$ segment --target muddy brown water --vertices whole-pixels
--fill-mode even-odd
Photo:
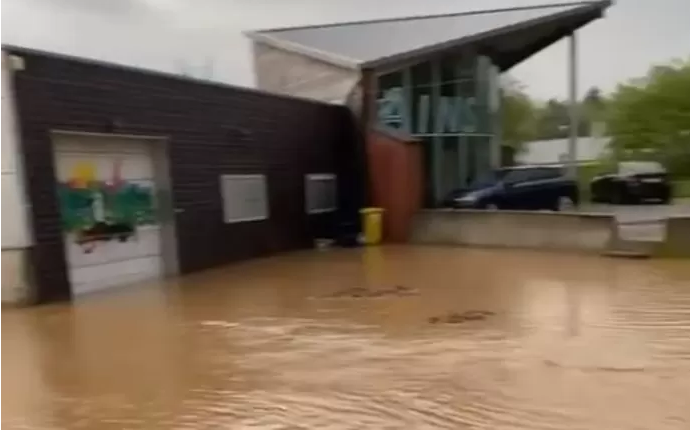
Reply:
[[[305,252],[230,266],[155,286],[139,287],[82,298],[74,304],[2,311],[2,427],[7,428],[606,428],[690,428],[690,264],[682,261],[631,261],[530,252],[488,251],[444,248],[388,247],[382,249]],[[414,288],[419,295],[370,298],[329,298],[328,294],[354,287],[398,286]],[[486,318],[453,324],[431,324],[428,318],[470,310],[492,311]]]

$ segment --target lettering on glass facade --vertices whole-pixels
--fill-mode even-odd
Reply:
[[[378,119],[384,124],[391,127],[398,128],[402,126],[404,111],[404,106],[403,91],[402,87],[396,87],[385,90],[383,97],[377,101],[378,107]]]
[[[428,205],[437,205],[450,192],[484,175],[492,166],[493,147],[499,144],[494,134],[498,126],[499,96],[499,69],[491,63],[490,59],[468,55],[460,58],[445,57],[428,62],[424,62],[379,76],[378,81],[379,91],[377,113],[379,122],[389,127],[399,129],[420,138],[425,177],[425,198]]]
[[[406,118],[406,106],[402,87],[394,87],[384,91],[382,96],[378,101],[378,117],[380,122],[391,127],[400,128],[406,123],[412,125],[412,134],[451,133],[474,133],[478,132],[477,126],[478,122],[476,112],[476,101],[475,97],[449,96],[439,96],[432,111],[431,106],[431,94],[425,94],[417,95],[416,114],[412,117],[416,119],[416,125],[411,120]]]

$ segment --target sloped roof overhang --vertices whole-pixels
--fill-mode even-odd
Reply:
[[[501,70],[506,70],[591,22],[603,16],[605,11],[613,4],[612,0],[600,0],[591,2],[557,4],[485,11],[470,12],[465,15],[513,12],[541,8],[553,8],[573,6],[562,11],[475,33],[410,50],[368,60],[355,59],[338,53],[329,52],[281,38],[279,33],[291,29],[277,29],[249,32],[245,33],[252,39],[288,51],[303,55],[345,68],[358,69],[384,69],[397,65],[422,60],[440,53],[468,50],[490,56]],[[338,26],[358,24],[360,23],[345,23]]]

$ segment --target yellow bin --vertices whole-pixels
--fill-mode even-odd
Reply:
[[[381,243],[382,235],[382,231],[383,215],[384,209],[380,208],[364,208],[359,211],[362,216],[362,223],[364,234],[364,242],[368,245],[375,245]]]

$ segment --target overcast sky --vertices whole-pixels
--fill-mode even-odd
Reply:
[[[556,0],[2,0],[2,42],[173,72],[187,68],[199,75],[211,75],[212,79],[247,86],[254,85],[250,46],[241,32],[250,29],[449,12],[563,2]],[[609,91],[620,81],[644,74],[650,65],[674,58],[690,56],[690,0],[618,0],[603,20],[596,21],[580,31],[580,84],[582,92],[595,85]],[[567,44],[562,40],[513,69],[510,73],[525,84],[529,93],[539,98],[562,97],[567,94]]]

